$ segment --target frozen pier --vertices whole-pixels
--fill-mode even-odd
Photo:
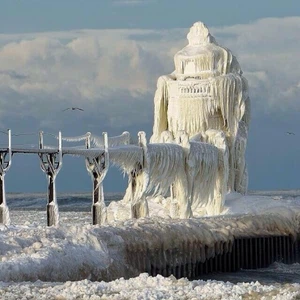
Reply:
[[[132,215],[130,220],[114,222],[107,224],[107,207],[105,207],[102,182],[107,172],[110,163],[126,164],[129,170],[135,170],[148,169],[145,156],[149,149],[143,133],[139,134],[140,139],[137,145],[130,144],[128,134],[110,138],[104,133],[97,147],[91,147],[91,133],[73,140],[85,140],[85,145],[73,147],[63,147],[61,133],[58,134],[58,146],[45,146],[42,132],[39,136],[39,142],[36,148],[17,148],[11,146],[11,132],[8,130],[8,146],[0,149],[1,167],[1,201],[0,222],[8,225],[9,217],[8,209],[5,199],[4,176],[10,167],[12,155],[17,153],[28,154],[37,154],[40,159],[40,167],[47,176],[48,184],[47,226],[58,225],[58,207],[56,199],[55,180],[62,165],[63,155],[84,156],[87,170],[91,174],[93,185],[92,214],[92,225],[105,225],[92,229],[99,241],[103,242],[111,258],[117,253],[117,268],[109,267],[107,274],[94,279],[112,280],[121,277],[132,277],[144,272],[154,276],[158,274],[165,276],[173,275],[178,278],[185,277],[193,279],[212,272],[230,272],[242,269],[253,269],[266,267],[276,261],[287,263],[300,262],[300,242],[299,211],[290,209],[290,212],[250,215],[233,215],[183,219],[177,218],[159,218],[151,216],[151,218],[137,218]],[[137,173],[131,171],[129,175],[132,190],[136,189],[135,182]]]
[[[296,232],[297,228],[287,218],[264,215],[240,215],[242,216],[215,217],[200,219],[182,220],[178,225],[173,221],[162,220],[156,221],[145,220],[131,224],[123,228],[114,228],[114,233],[125,242],[125,272],[119,276],[132,277],[144,272],[154,276],[158,274],[164,276],[173,275],[177,278],[185,277],[194,279],[213,272],[233,272],[242,269],[252,269],[265,268],[276,261],[288,264],[300,262],[300,234]]]
[[[73,140],[85,140],[85,145],[73,147],[62,147],[62,140],[72,139],[62,137],[60,132],[57,137],[59,146],[44,146],[43,133],[39,134],[39,142],[35,148],[19,148],[11,146],[11,132],[8,130],[8,146],[0,148],[1,168],[1,188],[0,223],[9,224],[9,214],[5,199],[4,176],[10,167],[12,156],[17,153],[28,154],[35,154],[39,156],[41,169],[46,175],[48,182],[47,226],[58,225],[59,217],[56,197],[55,180],[58,173],[61,168],[63,155],[74,155],[84,157],[87,170],[91,175],[93,184],[92,213],[92,225],[102,225],[91,230],[98,240],[102,242],[112,258],[116,255],[118,267],[108,266],[108,270],[101,275],[97,275],[95,279],[111,280],[121,277],[129,278],[145,272],[153,276],[160,274],[164,276],[173,275],[178,278],[185,277],[193,279],[212,272],[231,272],[243,269],[253,269],[266,267],[276,261],[287,263],[300,262],[300,245],[299,210],[280,211],[267,214],[219,216],[196,218],[158,218],[153,216],[138,218],[131,214],[131,219],[107,223],[107,207],[105,206],[102,182],[107,172],[110,162],[120,165],[130,171],[129,180],[133,198],[128,199],[131,209],[135,212],[135,195],[138,171],[151,169],[151,160],[146,160],[146,155],[153,148],[153,144],[148,145],[143,133],[139,133],[139,141],[137,145],[130,144],[130,138],[127,133],[117,137],[108,138],[105,132],[97,146],[91,148],[91,133]],[[155,145],[155,150],[159,149],[161,145]]]
[[[216,272],[234,272],[243,269],[251,269],[266,268],[276,261],[288,264],[300,262],[300,240],[295,240],[289,236],[263,236],[259,237],[253,237],[237,238],[230,242],[217,243],[211,247],[204,245],[199,241],[183,243],[181,248],[170,249],[164,253],[158,253],[161,251],[149,251],[146,256],[148,261],[141,267],[141,272],[146,272],[154,277],[158,274],[165,276],[173,275],[177,278],[186,277],[190,279],[201,278],[201,275]],[[140,260],[138,264],[144,259],[138,255],[142,255],[143,251],[134,256]],[[205,258],[209,253],[212,253],[210,258]]]

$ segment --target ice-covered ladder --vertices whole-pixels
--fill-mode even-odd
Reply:
[[[8,130],[8,147],[7,151],[3,152],[0,153],[0,223],[5,224],[3,225],[8,225],[10,224],[10,220],[8,207],[6,201],[5,186],[5,182],[4,180],[6,172],[8,171],[11,165],[12,152],[11,145],[11,130]]]
[[[53,226],[53,225],[57,226],[59,222],[59,214],[56,194],[56,190],[55,183],[56,177],[60,170],[62,166],[62,139],[61,132],[59,132],[58,141],[58,153],[53,153],[41,152],[38,154],[41,162],[40,166],[42,170],[47,176],[48,187],[47,192],[48,190],[47,199],[47,226]],[[39,137],[39,149],[44,149],[43,134],[40,130]]]
[[[104,147],[104,152],[99,155],[100,156],[95,157],[91,157],[87,156],[85,159],[87,171],[89,172],[92,178],[93,183],[92,204],[92,224],[95,225],[99,224],[103,224],[107,222],[107,211],[104,199],[103,185],[103,181],[107,173],[109,166],[108,140],[108,137],[106,132],[103,133]],[[86,142],[86,147],[88,150],[91,146],[91,134],[88,132]]]

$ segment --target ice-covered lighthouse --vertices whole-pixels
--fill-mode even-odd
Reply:
[[[250,107],[246,81],[236,59],[230,51],[218,45],[203,23],[197,22],[192,26],[188,35],[189,44],[175,55],[175,70],[172,74],[160,77],[155,95],[153,135],[149,144],[144,131],[138,132],[138,143],[133,142],[128,131],[110,138],[106,132],[100,137],[89,132],[85,135],[74,137],[53,136],[58,140],[58,147],[44,144],[43,131],[39,133],[39,146],[12,147],[10,130],[8,130],[8,147],[0,148],[0,220],[2,240],[8,240],[0,247],[3,252],[0,279],[9,282],[16,280],[48,280],[55,281],[84,279],[109,281],[122,277],[135,277],[145,272],[153,276],[160,274],[164,276],[186,277],[192,279],[213,272],[229,272],[245,269],[265,268],[276,261],[287,263],[300,263],[300,201],[255,195],[241,195],[247,191],[247,173],[245,161],[245,153],[250,115]],[[40,165],[47,178],[47,224],[53,228],[45,230],[30,226],[9,226],[9,211],[5,196],[4,176],[10,167],[13,153],[39,154]],[[59,208],[56,196],[55,181],[62,166],[63,155],[84,156],[86,168],[92,178],[92,225],[76,224],[77,218],[68,225],[59,227]],[[124,199],[119,201],[112,201],[106,206],[103,181],[111,165],[117,165],[128,177],[128,186]],[[71,142],[86,141],[82,146],[64,147],[62,141]],[[230,190],[239,192],[226,195]],[[160,282],[159,276],[151,281]],[[24,236],[31,237],[24,243]],[[32,240],[32,233],[37,236]]]
[[[208,142],[207,131],[215,130],[224,133],[226,137],[226,144],[228,151],[228,174],[224,173],[223,177],[227,177],[227,191],[234,191],[246,194],[248,180],[245,154],[250,116],[250,102],[248,94],[247,80],[242,76],[242,71],[236,57],[227,49],[219,45],[202,22],[195,22],[187,35],[188,45],[174,55],[175,70],[173,73],[159,77],[154,100],[155,104],[153,133],[151,143],[161,141],[166,130],[175,141],[182,131],[186,132],[190,140],[196,140],[204,142]]]

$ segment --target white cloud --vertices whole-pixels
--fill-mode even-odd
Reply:
[[[300,71],[298,67],[300,64],[300,57],[298,53],[300,46],[300,17],[290,17],[288,18],[268,18],[260,20],[250,24],[242,25],[238,25],[222,28],[215,28],[213,31],[215,35],[221,37],[217,40],[235,52],[249,82],[251,98],[253,102],[260,101],[256,105],[263,109],[280,110],[296,109],[300,112],[299,89],[298,85],[300,76]]]
[[[145,122],[152,123],[153,98],[158,76],[174,71],[173,60],[174,53],[186,45],[186,37],[187,29],[174,29],[172,30],[81,30],[76,31],[5,35],[0,35],[0,116],[3,122],[10,122],[21,115],[29,120],[34,119],[36,124],[50,127],[69,126],[68,128],[78,128],[83,124],[97,124],[102,121],[111,128],[131,127],[135,126],[138,131]],[[251,24],[211,29],[219,43],[231,49],[236,55],[249,82],[251,99],[256,110],[300,110],[300,90],[299,85],[300,71],[299,40],[300,17],[277,19],[263,19]],[[86,115],[76,115],[70,122],[62,119],[60,112],[64,107],[75,106],[84,106]],[[72,122],[76,122],[76,126],[71,126]]]

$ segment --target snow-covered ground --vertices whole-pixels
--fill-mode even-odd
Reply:
[[[23,283],[2,283],[0,286],[0,295],[1,299],[54,299],[58,300],[71,299],[88,299],[92,300],[101,299],[133,299],[173,299],[182,300],[203,299],[207,300],[212,299],[275,299],[282,300],[295,299],[300,296],[300,285],[296,284],[282,286],[278,285],[263,285],[258,282],[233,284],[228,282],[208,281],[196,280],[198,281],[189,281],[184,278],[177,280],[172,276],[165,278],[159,275],[152,277],[144,273],[137,277],[127,280],[122,278],[109,283],[105,282],[93,282],[85,280],[74,282],[69,281],[64,283],[44,282],[38,281],[34,283],[27,282]]]
[[[236,284],[220,281],[189,281],[185,279],[176,280],[173,276],[166,278],[160,276],[152,277],[142,273],[137,277],[126,280],[122,278],[108,282],[111,278],[130,277],[124,263],[124,246],[131,237],[131,242],[143,235],[143,230],[147,227],[148,237],[152,227],[154,232],[156,226],[163,229],[186,224],[192,225],[202,221],[204,231],[226,223],[226,230],[216,231],[216,238],[227,233],[229,238],[232,232],[236,232],[246,226],[254,228],[259,225],[257,221],[251,223],[251,215],[263,214],[262,224],[266,224],[276,216],[277,221],[275,230],[289,230],[293,232],[299,228],[300,204],[300,192],[294,196],[286,196],[282,192],[283,196],[254,194],[246,196],[235,194],[228,195],[225,206],[224,215],[216,218],[210,218],[176,221],[166,218],[167,209],[163,209],[158,199],[150,201],[150,214],[157,216],[153,219],[137,221],[121,220],[113,222],[108,226],[92,226],[90,212],[60,212],[60,227],[46,227],[46,214],[42,211],[11,211],[12,226],[0,226],[0,299],[7,299],[256,299],[295,299],[296,295],[300,296],[300,287],[299,283],[264,285],[257,282]],[[129,212],[127,205],[116,202],[112,202],[109,209],[109,215],[120,216],[123,210]],[[239,222],[241,214],[248,214],[247,223]],[[105,281],[94,281],[101,278]]]

